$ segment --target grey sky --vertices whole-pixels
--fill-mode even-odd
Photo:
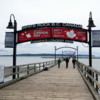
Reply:
[[[1,11],[0,20],[0,55],[3,54],[12,54],[12,49],[10,48],[5,48],[4,44],[5,36],[5,32],[10,31],[12,31],[5,28],[8,24],[10,16],[10,14],[14,14],[17,21],[18,27],[17,29],[20,30],[22,26],[27,25],[40,23],[49,22],[56,22],[82,24],[84,28],[86,28],[87,29],[89,14],[90,11],[92,11],[93,19],[96,26],[97,27],[92,29],[100,29],[100,21],[99,23],[100,17],[100,0],[0,0],[0,13]],[[79,46],[79,52],[82,53],[88,53],[88,48],[86,48],[81,44],[83,43],[75,42],[74,44],[64,43],[59,43],[61,42],[55,43],[42,43],[30,44],[29,42],[27,43],[23,43],[18,45],[17,48],[17,53],[48,53],[46,52],[53,53],[54,51],[54,46],[60,47],[61,46],[72,46],[74,47]],[[98,48],[93,48],[93,54],[98,54],[100,49]],[[85,44],[83,45],[87,46],[89,45]],[[61,51],[62,50],[58,51],[60,53]],[[13,21],[13,18],[12,19]]]

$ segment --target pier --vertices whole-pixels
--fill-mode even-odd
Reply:
[[[4,83],[0,85],[0,100],[100,100],[100,96],[98,92],[99,87],[100,89],[100,84],[98,81],[98,77],[100,74],[100,72],[97,71],[92,68],[90,68],[83,64],[77,61],[75,70],[74,68],[73,70],[72,64],[72,60],[70,59],[69,65],[67,69],[65,61],[62,61],[61,66],[62,67],[58,68],[57,63],[55,66],[54,61],[45,63],[39,63],[37,67],[35,66],[38,64],[26,65],[27,70],[23,70],[26,71],[27,75],[21,76],[20,76],[19,72],[16,72],[17,79],[12,80]],[[20,69],[20,67],[24,66],[25,68],[25,65],[24,65],[17,67],[17,71],[19,71]],[[93,77],[89,74],[86,72],[89,72],[91,70]],[[33,70],[34,70],[34,74],[33,72],[29,72]],[[6,75],[5,75],[6,77],[10,75]],[[20,71],[20,72],[21,73],[23,71]],[[49,66],[49,68],[46,67]],[[91,82],[88,81],[92,80],[91,81]],[[11,75],[13,74],[9,74]]]

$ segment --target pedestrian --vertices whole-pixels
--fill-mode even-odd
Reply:
[[[65,60],[66,64],[66,68],[68,68],[69,59],[68,56]]]
[[[60,68],[60,65],[61,61],[59,57],[58,62],[58,68]]]
[[[74,57],[73,60],[72,58],[73,68],[75,68],[76,59]]]

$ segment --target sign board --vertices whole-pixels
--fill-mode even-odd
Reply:
[[[14,46],[14,32],[6,32],[5,41],[5,47],[9,48],[13,48]]]
[[[86,31],[80,29],[66,28],[52,28],[52,38],[60,38],[73,40],[80,41],[87,41],[87,35]]]
[[[92,33],[92,47],[100,47],[100,30],[93,30]]]
[[[65,40],[68,40],[70,42],[74,40],[77,41],[83,42],[87,42],[87,31],[83,29],[70,28],[62,27],[53,27],[51,28],[47,27],[43,27],[45,28],[40,28],[32,29],[22,30],[18,32],[18,41],[19,43],[29,41],[33,41],[33,43],[40,42],[38,41],[42,42],[43,39],[43,42],[49,42],[47,41],[54,42],[65,42]]]
[[[44,42],[64,42],[69,43],[73,43],[73,40],[60,39],[52,38],[48,39],[35,39],[31,40],[31,43],[35,43]]]
[[[0,84],[4,82],[4,67],[2,66],[0,66]]]
[[[82,25],[78,24],[66,23],[39,23],[41,24],[36,24],[30,25],[22,26],[22,30],[31,29],[41,28],[45,28],[48,27],[48,28],[55,27],[61,27],[74,28],[78,28],[82,29]]]

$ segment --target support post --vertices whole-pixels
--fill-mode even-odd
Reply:
[[[56,45],[55,47],[55,65],[56,63]]]
[[[62,52],[62,60],[63,58],[63,50]]]
[[[14,41],[13,54],[13,66],[16,66],[16,37],[17,25],[16,20],[14,20]],[[16,71],[16,68],[13,68],[13,73],[17,72]],[[13,76],[13,79],[17,78],[16,77],[15,73]]]
[[[92,12],[90,12],[89,18],[89,22],[87,28],[88,26],[89,36],[89,66],[92,67],[92,52],[91,39],[91,28],[96,26],[94,24],[94,23],[92,19]],[[90,70],[89,74],[92,75],[92,72]],[[92,84],[92,80],[90,79],[91,84]]]
[[[92,67],[92,52],[91,39],[91,27],[96,27],[94,24],[93,20],[92,19],[92,12],[90,12],[89,18],[89,22],[87,28],[88,26],[89,36],[89,66]]]
[[[15,19],[15,18],[14,14],[11,14],[10,16],[10,20],[8,25],[7,28],[12,29],[14,29],[14,40],[13,53],[13,66],[17,66],[16,65],[16,45],[17,47],[16,39],[17,27],[17,23]],[[13,75],[12,78],[15,79],[16,78],[16,74],[14,74],[16,72],[16,68],[14,67],[13,70]],[[14,26],[11,20],[11,16],[12,17],[14,18]]]
[[[77,47],[77,61],[78,59],[78,45]]]
[[[89,30],[89,66],[92,67],[92,53],[91,40],[91,28],[90,26],[88,32]]]

